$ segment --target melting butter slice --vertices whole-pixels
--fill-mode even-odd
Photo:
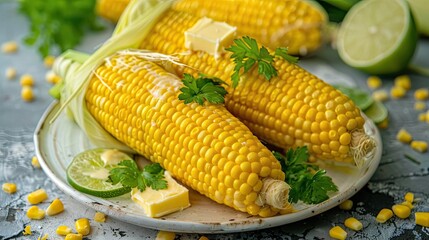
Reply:
[[[185,47],[191,50],[199,50],[204,51],[212,55],[216,58],[223,52],[225,48],[231,45],[236,33],[236,27],[231,26],[224,22],[218,22],[213,20],[209,18],[203,17],[192,27],[185,32]]]
[[[154,190],[151,188],[146,188],[144,192],[140,192],[137,188],[133,188],[131,192],[131,196],[132,200],[142,207],[145,211],[146,215],[150,217],[159,217],[178,211],[182,210],[190,206],[188,189],[179,184],[173,179],[168,171],[164,171],[164,177],[168,184],[168,188],[161,190]]]

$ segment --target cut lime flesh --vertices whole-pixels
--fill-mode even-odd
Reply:
[[[365,115],[369,118],[376,124],[378,124],[384,121],[388,116],[388,111],[384,104],[378,101],[374,101],[369,108],[364,111]]]
[[[372,105],[374,101],[372,97],[367,93],[363,91],[356,88],[347,87],[338,85],[335,85],[334,87],[350,98],[356,105],[357,107],[363,111],[367,109]]]
[[[114,167],[109,165],[105,166],[101,156],[105,149],[91,149],[93,150],[88,150],[76,155],[70,164],[67,169],[67,179],[69,184],[79,191],[88,194],[104,198],[109,198],[119,196],[129,192],[131,189],[123,186],[119,183],[114,185],[110,182],[109,182],[107,177],[108,171]]]
[[[408,65],[415,51],[417,43],[417,30],[410,9],[405,1],[401,0],[366,0],[360,2],[353,6],[346,16],[339,30],[338,37],[338,51],[340,56],[346,64],[372,74],[391,74],[399,72],[405,69]]]

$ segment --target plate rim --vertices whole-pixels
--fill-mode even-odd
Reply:
[[[324,212],[335,207],[345,200],[351,197],[365,186],[372,177],[378,167],[381,160],[382,150],[383,145],[379,131],[372,121],[370,124],[375,131],[374,137],[379,144],[370,163],[367,167],[363,176],[350,187],[321,203],[313,205],[307,208],[294,213],[264,218],[255,216],[249,219],[246,223],[230,221],[231,222],[196,222],[171,220],[160,218],[151,218],[140,214],[128,213],[121,213],[121,209],[117,209],[111,205],[108,206],[94,201],[85,194],[75,189],[66,182],[59,178],[49,166],[42,153],[42,142],[40,134],[49,122],[46,121],[53,111],[59,104],[59,100],[54,100],[47,108],[42,115],[36,127],[33,135],[33,139],[35,146],[35,151],[42,169],[60,190],[70,197],[92,209],[102,212],[114,218],[124,222],[152,229],[188,233],[226,233],[243,232],[263,229],[285,225],[309,218]],[[91,196],[93,199],[98,197]]]

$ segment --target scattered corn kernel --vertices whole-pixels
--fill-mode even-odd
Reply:
[[[95,221],[98,222],[105,222],[106,218],[106,215],[105,214],[100,212],[96,212],[94,218]]]
[[[49,55],[44,58],[44,63],[45,67],[50,68],[52,67],[55,61],[55,56]]]
[[[424,113],[422,113],[418,115],[418,120],[423,122],[426,121],[426,115],[428,114]]]
[[[21,86],[33,86],[34,84],[34,79],[32,75],[28,74],[24,74],[20,79],[20,82]]]
[[[397,140],[403,143],[410,143],[412,141],[412,137],[410,133],[406,130],[403,128],[401,128],[397,134],[396,137]]]
[[[408,218],[410,216],[411,210],[408,206],[397,204],[396,204],[392,206],[392,209],[395,215],[400,218],[403,219]]]
[[[12,183],[3,183],[2,186],[2,190],[7,193],[10,194],[11,194],[15,193],[17,189],[16,184]]]
[[[47,240],[49,236],[50,235],[46,234],[45,235],[38,237],[37,240]]]
[[[392,217],[393,217],[393,211],[390,209],[385,208],[381,210],[378,214],[376,218],[376,221],[380,223],[384,223]]]
[[[415,223],[424,227],[429,227],[429,212],[416,212],[415,215]]]
[[[32,204],[37,204],[47,199],[49,197],[44,189],[39,189],[31,193],[27,196],[27,200]]]
[[[400,204],[408,207],[411,209],[415,208],[414,207],[411,202],[405,201]]]
[[[31,226],[30,225],[26,225],[28,226],[25,226],[23,233],[23,235],[31,235],[32,234],[31,230]]]
[[[2,52],[5,53],[12,53],[17,52],[18,48],[18,44],[14,41],[8,41],[10,42],[6,42],[2,44]]]
[[[343,210],[348,210],[352,209],[353,205],[353,201],[349,199],[347,200],[346,200],[339,205],[339,208]]]
[[[413,203],[414,201],[414,194],[410,192],[407,192],[404,197],[405,201],[410,202],[408,203]]]
[[[37,206],[31,206],[27,211],[26,215],[27,215],[28,218],[33,219],[39,220],[44,218],[45,216],[45,211]]]
[[[7,79],[11,80],[16,78],[17,72],[15,68],[9,67],[8,67],[5,72],[5,75]]]
[[[82,240],[83,237],[82,234],[78,234],[70,233],[68,234],[67,234],[64,240]]]
[[[404,88],[395,86],[391,88],[391,92],[390,93],[392,97],[392,98],[397,99],[404,97],[406,94],[406,90]]]
[[[61,200],[57,198],[52,201],[52,202],[48,207],[46,211],[47,215],[50,216],[55,215],[64,211],[64,206]]]
[[[389,125],[389,118],[387,118],[385,119],[381,122],[377,124],[377,127],[381,129],[386,129]]]
[[[414,105],[414,109],[417,110],[423,110],[427,107],[426,106],[425,102],[420,101],[416,101]]]
[[[29,102],[33,100],[34,100],[34,95],[32,87],[28,86],[24,86],[21,91],[21,98],[25,101]]]
[[[198,239],[201,240],[209,240],[209,238],[205,236],[202,236]]]
[[[427,151],[428,147],[428,146],[427,142],[423,141],[412,141],[411,144],[411,148],[419,152],[423,152],[422,153]]]
[[[176,234],[174,232],[160,231],[157,233],[156,240],[174,240]]]
[[[77,220],[76,219],[75,226],[77,233],[84,235],[88,235],[91,229],[89,221],[87,218],[81,218]]]
[[[417,89],[414,93],[414,96],[416,100],[427,100],[429,97],[429,90],[425,88],[421,88]]]
[[[61,225],[57,227],[56,232],[59,235],[65,236],[73,231],[72,230],[70,227],[63,225]]]
[[[33,156],[31,162],[32,166],[36,168],[40,168],[41,167],[37,157],[35,156]]]
[[[382,83],[381,79],[379,77],[375,76],[369,76],[367,80],[367,84],[369,88],[374,89],[381,87]]]
[[[50,83],[53,84],[55,84],[59,82],[61,78],[56,74],[52,71],[48,71],[45,76],[45,80]]]
[[[400,87],[406,90],[409,90],[411,87],[411,81],[408,75],[399,75],[401,76],[397,76],[394,81],[394,85],[397,87]]]
[[[351,229],[355,231],[358,231],[362,229],[363,228],[363,224],[360,221],[353,217],[350,217],[346,219],[344,224],[345,224],[346,227]]]
[[[378,91],[374,91],[372,94],[373,99],[379,101],[383,102],[387,100],[388,100],[389,97],[387,91],[385,90],[376,90]]]
[[[329,234],[331,238],[342,240],[346,239],[347,235],[347,232],[339,226],[336,226],[334,227],[329,230]]]

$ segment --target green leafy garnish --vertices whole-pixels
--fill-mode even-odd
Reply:
[[[308,159],[309,156],[307,147],[299,147],[295,149],[289,149],[284,156],[277,152],[273,152],[274,156],[280,161],[282,168],[286,175],[285,181],[292,187],[289,194],[289,202],[295,203],[300,200],[308,204],[317,204],[329,199],[328,193],[338,191],[337,187],[329,176],[326,175],[326,171],[318,168],[318,166],[309,164]]]
[[[167,189],[167,182],[164,178],[164,170],[159,163],[155,163],[151,164],[145,166],[142,171],[139,170],[137,164],[132,160],[123,160],[114,168],[109,171],[109,177],[110,181],[114,184],[121,183],[123,186],[132,188],[136,187],[142,192],[148,187],[149,187],[155,190]]]
[[[219,85],[225,83],[217,78],[211,78],[201,75],[197,78],[195,78],[189,74],[184,74],[183,82],[185,86],[180,89],[182,93],[178,96],[180,100],[184,100],[185,104],[193,102],[197,102],[198,104],[203,105],[204,101],[215,104],[224,103],[224,97],[227,92],[224,87]]]
[[[95,10],[96,0],[75,0],[71,1],[65,0],[20,0],[19,11],[28,18],[30,25],[30,33],[25,37],[24,42],[29,45],[34,45],[38,46],[38,50],[42,57],[45,57],[51,53],[56,46],[61,52],[74,47],[79,44],[85,32],[88,28],[91,30],[99,30],[103,28],[97,22]]]
[[[234,89],[237,86],[240,78],[240,71],[243,74],[247,73],[255,64],[258,64],[258,73],[264,76],[268,80],[277,75],[277,71],[273,65],[274,57],[279,56],[292,63],[297,63],[298,58],[291,56],[287,54],[287,48],[277,48],[274,55],[270,54],[267,48],[263,46],[259,48],[258,44],[256,40],[247,36],[245,36],[240,39],[234,39],[234,44],[225,50],[229,51],[233,53],[231,57],[234,61],[235,65],[234,72],[231,77]]]

